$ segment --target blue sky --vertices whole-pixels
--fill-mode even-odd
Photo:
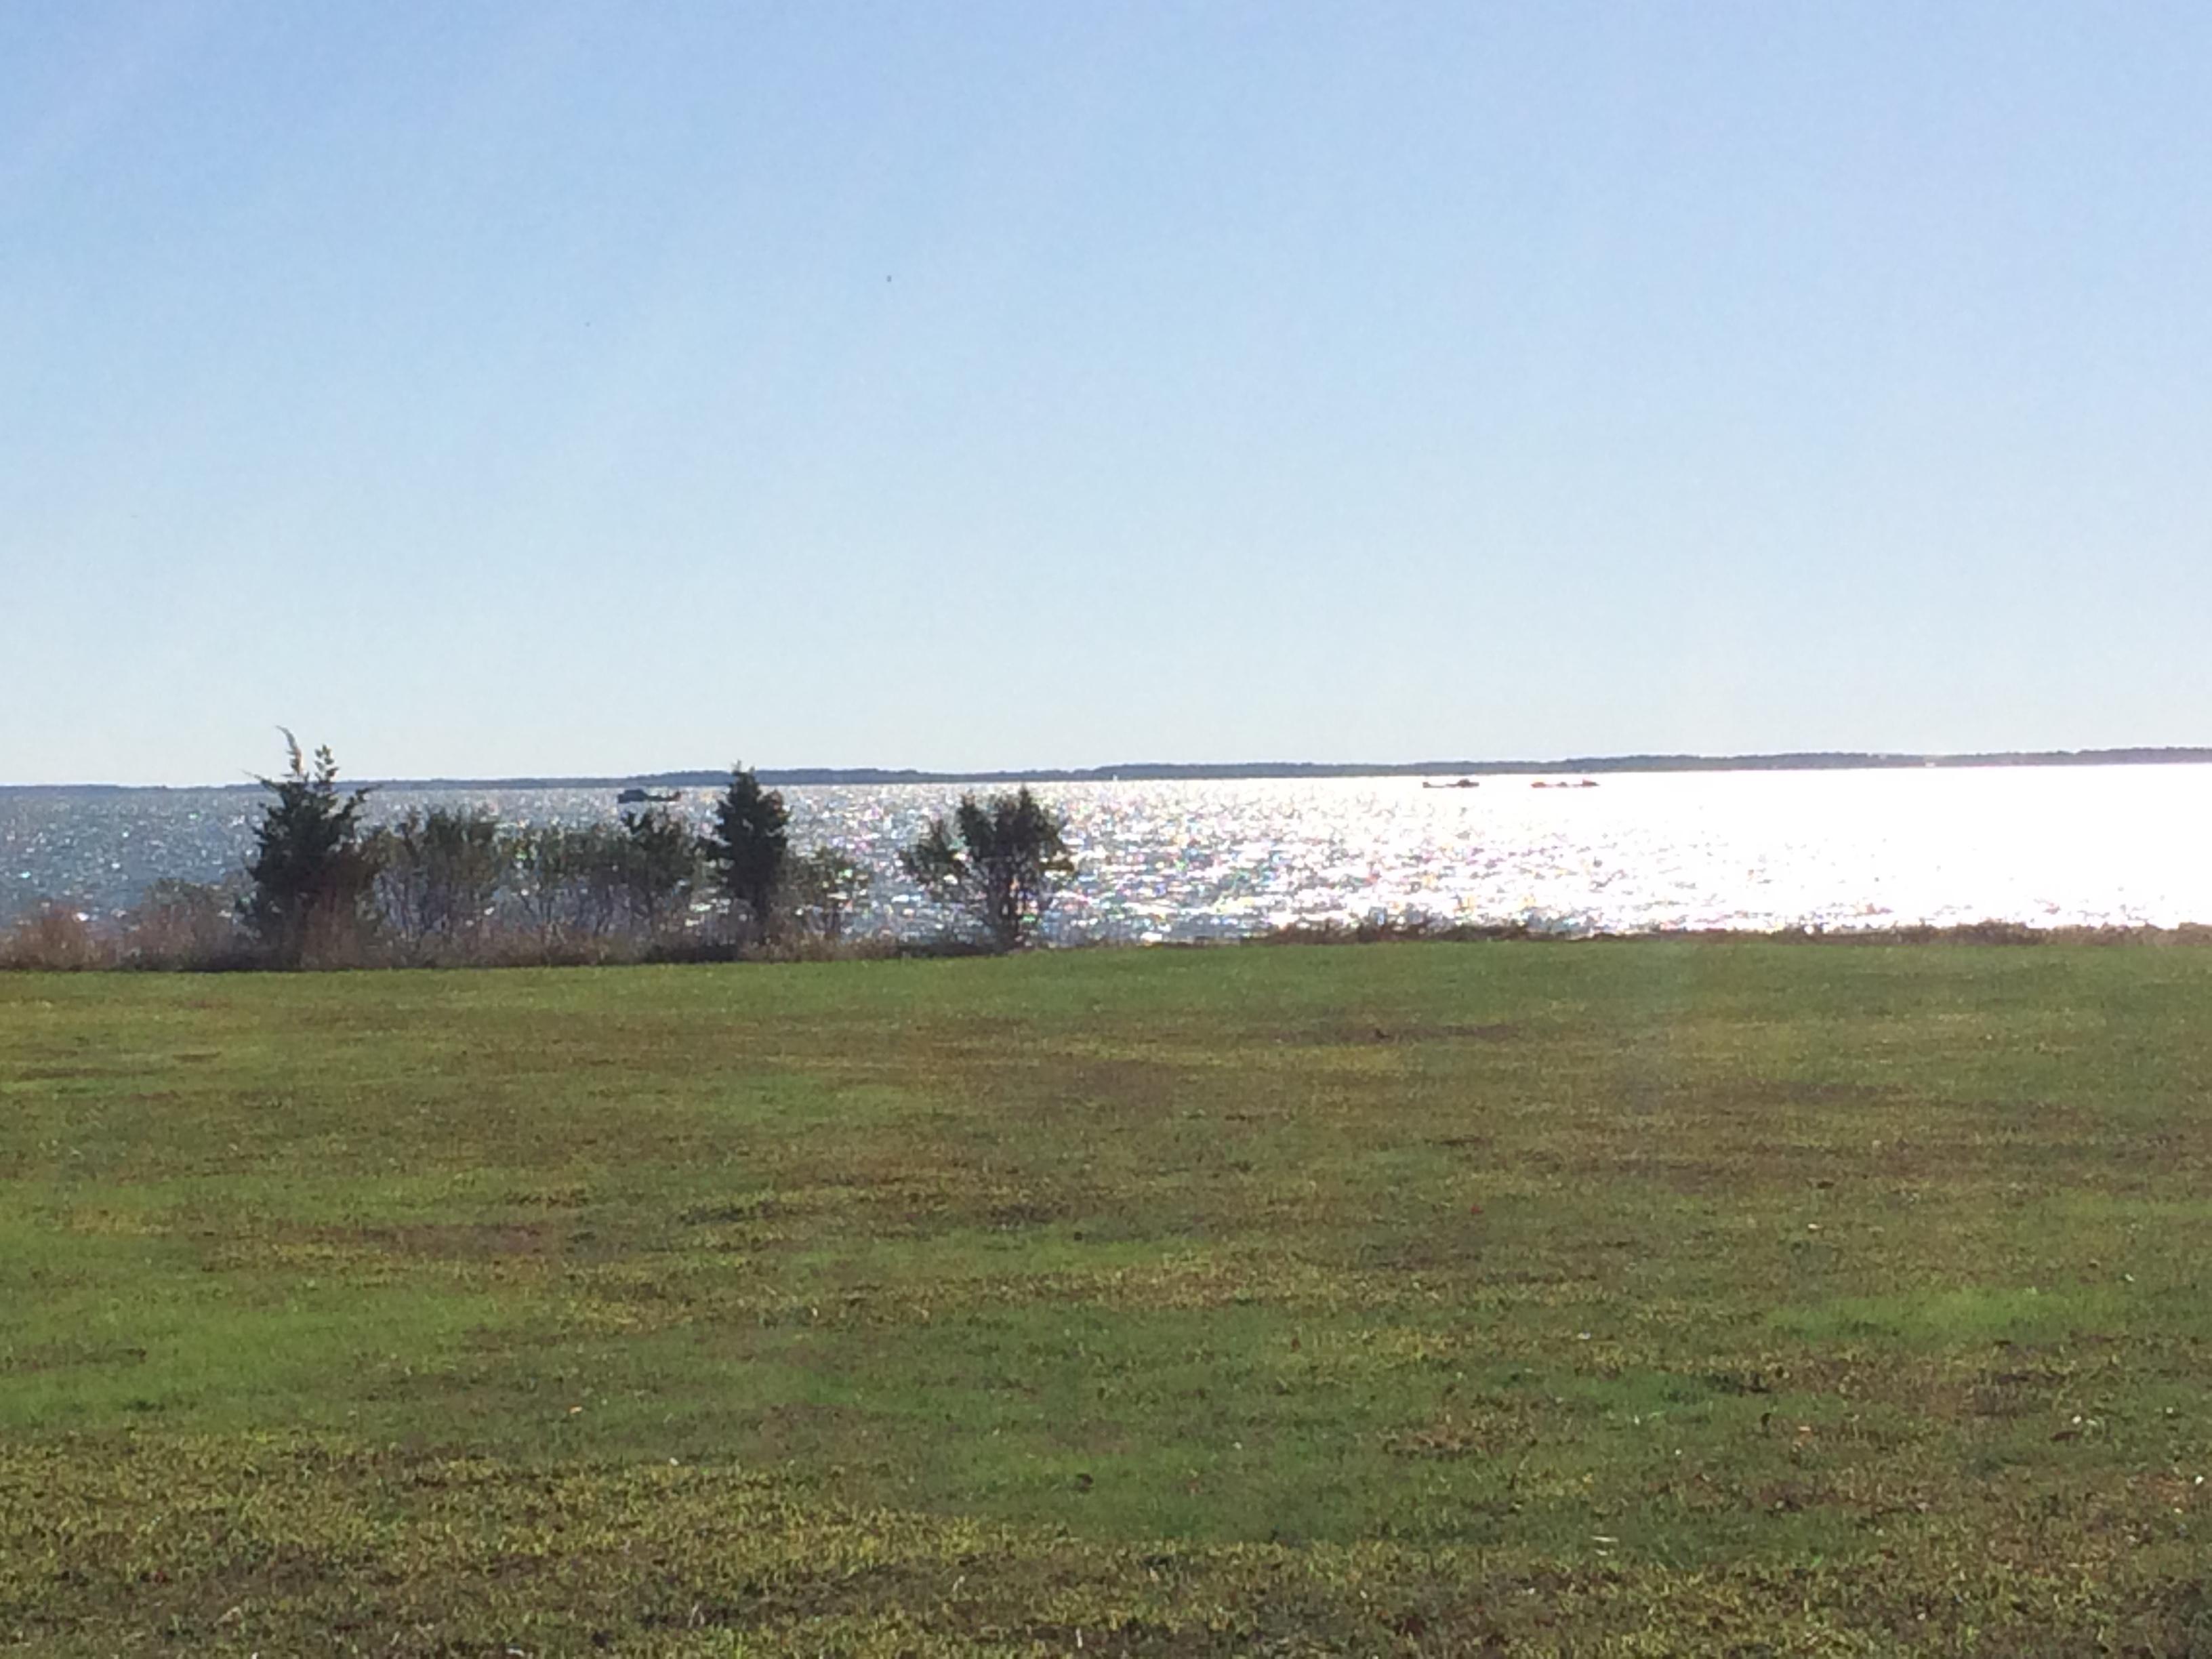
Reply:
[[[1165,759],[1505,757],[1656,750],[1960,749],[2212,742],[2212,9],[2200,5],[751,5],[75,3],[0,8],[0,781],[222,781],[277,764],[280,720],[363,775],[599,773],[750,763],[1012,768]]]

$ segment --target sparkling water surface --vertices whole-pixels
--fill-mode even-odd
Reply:
[[[1448,921],[1527,921],[1565,931],[1954,924],[1996,918],[2033,925],[2170,925],[2212,920],[2212,766],[2176,765],[1601,775],[1593,787],[1533,787],[1574,780],[1490,777],[1471,790],[1430,787],[1413,777],[1041,785],[1036,792],[1066,814],[1079,873],[1046,929],[1056,939],[1188,940],[1238,935],[1285,924],[1420,917]],[[53,896],[98,915],[126,910],[158,877],[214,882],[243,864],[264,797],[254,790],[0,790],[0,921]],[[858,927],[927,931],[936,915],[899,875],[896,852],[962,794],[957,785],[787,787],[795,846],[836,842],[875,869],[876,887]],[[371,795],[371,817],[392,817],[416,805],[483,806],[506,823],[611,822],[620,813],[611,788],[392,790]],[[703,828],[715,792],[695,788],[673,807]]]

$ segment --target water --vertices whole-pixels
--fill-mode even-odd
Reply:
[[[1522,921],[1571,931],[1954,924],[1996,918],[2033,925],[2170,925],[2212,920],[2212,765],[1607,775],[1593,788],[1534,788],[1526,778],[1491,778],[1472,791],[1425,787],[1417,778],[1099,783],[1040,787],[1066,816],[1080,872],[1047,928],[1054,939],[1156,940],[1223,938],[1288,923],[1422,916],[1448,921]],[[102,915],[125,910],[161,875],[212,882],[244,862],[263,796],[238,790],[0,791],[0,922],[51,896]],[[924,932],[935,915],[897,873],[896,851],[960,796],[957,786],[787,788],[796,846],[836,842],[876,870],[877,887],[858,927]],[[488,807],[507,823],[613,820],[611,789],[380,791],[371,798],[378,817],[428,805]],[[712,792],[689,790],[677,808],[703,826]]]

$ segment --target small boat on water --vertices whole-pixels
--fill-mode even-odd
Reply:
[[[1422,787],[1426,789],[1473,789],[1480,787],[1478,780],[1462,777],[1446,783],[1442,783],[1432,781],[1424,781]]]
[[[667,804],[681,799],[681,790],[654,791],[634,787],[623,789],[616,797],[617,805]]]

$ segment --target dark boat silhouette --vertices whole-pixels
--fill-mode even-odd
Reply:
[[[682,792],[678,790],[656,791],[635,787],[623,789],[616,797],[617,805],[654,804],[668,804],[680,799]]]

